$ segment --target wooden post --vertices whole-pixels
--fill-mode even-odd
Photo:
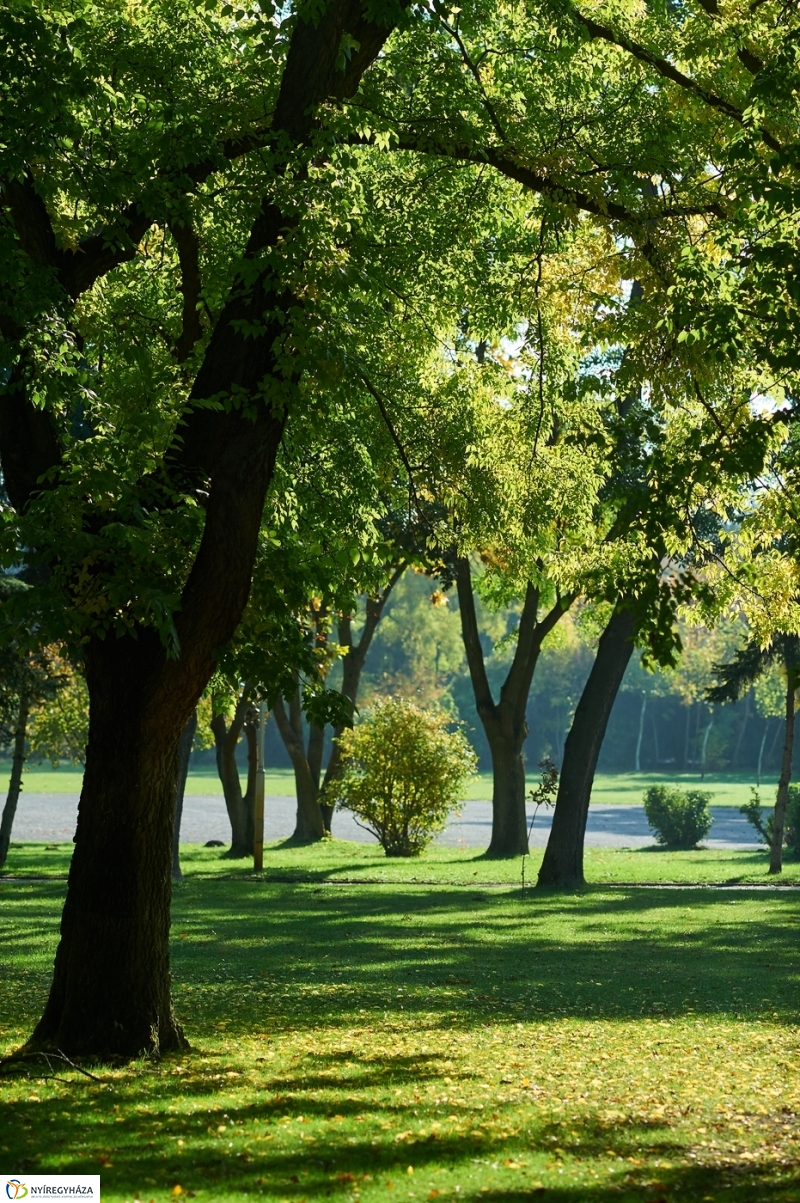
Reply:
[[[264,739],[266,719],[265,705],[262,701],[259,706],[259,717],[257,747],[257,761],[254,806],[254,871],[259,872],[263,869],[264,813],[265,778],[264,763]]]

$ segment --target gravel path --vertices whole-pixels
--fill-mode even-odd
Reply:
[[[78,796],[69,794],[23,794],[20,799],[12,835],[13,842],[63,842],[71,840],[75,829]],[[591,806],[587,828],[586,845],[636,848],[652,845],[654,841],[640,805],[603,805]],[[228,840],[230,832],[222,796],[186,795],[181,837],[185,843],[204,843],[210,839]],[[462,804],[461,816],[450,823],[436,842],[452,846],[487,847],[491,832],[491,806],[490,802],[470,801]],[[714,822],[705,845],[711,848],[756,848],[753,830],[735,808],[711,807]],[[265,799],[265,840],[270,841],[290,836],[294,828],[295,800],[285,796],[270,796]],[[346,811],[334,817],[333,830],[336,837],[372,843],[374,838],[359,827]],[[541,809],[535,820],[531,836],[531,846],[545,846],[552,816]]]

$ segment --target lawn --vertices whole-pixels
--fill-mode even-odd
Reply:
[[[290,839],[265,844],[263,881],[272,882],[345,885],[350,884],[476,885],[521,887],[524,867],[526,888],[535,883],[544,849],[535,849],[530,857],[505,861],[490,860],[478,849],[432,845],[421,858],[387,859],[379,846],[332,839],[311,847],[295,846]],[[720,849],[668,852],[655,845],[639,849],[587,848],[585,852],[586,877],[591,885],[732,885],[737,884],[773,885],[776,881],[767,877],[768,857],[766,851]],[[66,877],[73,844],[11,843],[4,875],[16,878]],[[242,880],[254,877],[250,860],[228,860],[223,849],[181,845],[181,868],[186,878],[209,877]],[[800,884],[800,861],[787,854],[781,884]]]
[[[739,807],[750,800],[750,789],[755,785],[755,775],[730,773],[708,774],[703,782],[698,774],[662,773],[630,773],[626,774],[597,774],[591,801],[596,804],[640,804],[649,785],[670,782],[687,789],[703,789],[713,794],[712,805]],[[80,793],[83,770],[65,765],[53,770],[52,766],[33,765],[26,769],[24,775],[24,790],[30,793]],[[194,769],[189,775],[186,790],[189,795],[222,795],[222,788],[215,768]],[[265,776],[265,791],[268,796],[294,796],[295,790],[293,770],[269,768]],[[483,772],[469,782],[464,791],[464,800],[490,800],[492,795],[492,773]],[[777,777],[764,777],[760,791],[765,805],[771,804],[777,784]],[[10,764],[0,761],[0,782],[6,780],[10,772]],[[539,783],[538,774],[528,773],[528,784],[532,786]]]
[[[100,1171],[104,1200],[165,1203],[186,1193],[205,1203],[253,1198],[278,1201],[479,1200],[575,1203],[729,1200],[733,1203],[800,1201],[797,979],[800,894],[792,890],[612,886],[614,881],[765,877],[763,853],[633,853],[596,850],[589,867],[598,884],[569,895],[520,894],[518,862],[499,864],[458,850],[437,849],[417,862],[387,862],[366,848],[335,841],[318,850],[270,846],[264,879],[206,849],[185,849],[186,880],[174,891],[173,960],[176,1004],[194,1049],[185,1056],[121,1067],[91,1066],[100,1083],[66,1071],[61,1082],[0,1079],[0,1151],[3,1171]],[[32,879],[0,882],[3,972],[0,976],[0,1047],[11,1050],[30,1028],[45,998],[64,882]],[[67,849],[13,848],[17,870],[45,876],[65,868]]]

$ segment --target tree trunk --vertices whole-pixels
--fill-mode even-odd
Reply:
[[[683,758],[683,771],[686,772],[688,767],[690,732],[690,723],[692,711],[692,707],[687,705],[686,710],[685,736]]]
[[[237,744],[244,728],[250,705],[249,698],[250,686],[246,683],[237,701],[234,713],[228,727],[223,713],[215,714],[210,723],[215,742],[216,762],[231,828],[231,846],[226,855],[235,859],[243,858],[252,854],[252,824],[248,822],[248,805],[241,788],[241,782],[236,757]]]
[[[12,767],[8,791],[0,823],[0,871],[5,865],[9,849],[12,829],[19,797],[22,787],[22,775],[25,758],[25,750],[29,705],[27,697],[23,694],[20,698],[19,708],[14,740]]]
[[[319,789],[313,778],[304,743],[301,710],[298,687],[290,703],[290,709],[288,715],[282,699],[278,699],[273,709],[277,725],[293,764],[296,786],[296,797],[297,801],[296,826],[292,838],[301,843],[314,843],[324,838],[325,832],[321,808],[318,801]]]
[[[487,856],[497,858],[525,855],[528,849],[528,834],[526,812],[526,778],[522,742],[527,732],[527,726],[521,738],[513,733],[507,737],[485,725],[492,760],[493,782],[492,805],[492,833]]]
[[[655,715],[651,713],[651,724],[653,735],[655,762],[656,770],[661,762],[660,753],[660,748],[658,736],[658,727]]]
[[[584,688],[567,738],[552,826],[538,880],[539,887],[571,888],[584,884],[583,858],[585,831],[592,788],[598,759],[611,711],[633,651],[636,622],[630,610],[618,605],[600,639],[595,661]]]
[[[796,681],[794,667],[787,665],[787,683],[785,703],[785,722],[782,761],[774,812],[769,874],[780,874],[782,870],[783,841],[789,786],[791,778],[794,732],[795,706],[795,691]]]
[[[31,1044],[61,1049],[66,1053],[133,1056],[185,1048],[186,1043],[170,1002],[169,953],[172,842],[178,775],[177,745],[187,717],[171,715],[168,697],[153,698],[153,670],[164,655],[155,632],[141,632],[138,638],[93,640],[85,653],[90,696],[90,732],[73,855],[50,996]]]
[[[761,781],[762,763],[763,753],[769,725],[769,720],[768,716],[765,720],[765,725],[759,749],[757,768],[757,787],[760,787]]]
[[[182,734],[178,746],[178,781],[177,785],[173,840],[172,877],[174,881],[182,880],[179,852],[181,823],[186,783],[188,775],[190,757],[197,726],[197,712],[195,708],[190,716]]]
[[[501,689],[499,702],[495,703],[486,673],[483,649],[478,628],[469,561],[460,556],[457,561],[456,577],[463,640],[478,714],[486,733],[492,755],[493,771],[493,818],[492,835],[487,857],[503,858],[525,855],[528,849],[525,802],[525,769],[522,749],[528,732],[526,712],[531,683],[543,640],[569,608],[575,597],[558,598],[548,614],[540,621],[538,617],[539,591],[529,582],[519,623],[515,655]]]
[[[258,712],[252,705],[248,711],[243,730],[247,746],[247,785],[243,800],[246,819],[246,837],[249,850],[247,855],[252,856],[255,833],[255,804],[258,763]]]
[[[641,770],[641,764],[640,755],[643,736],[644,722],[647,700],[647,696],[644,691],[642,694],[637,741],[635,755],[635,772],[639,773]]]
[[[714,725],[714,719],[712,714],[705,732],[701,752],[701,781],[705,779],[705,772],[707,745],[709,737]]]

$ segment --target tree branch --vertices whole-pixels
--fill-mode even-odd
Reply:
[[[685,74],[666,59],[654,53],[628,37],[601,24],[572,7],[571,10],[577,22],[585,28],[592,38],[603,40],[624,50],[639,61],[653,68],[658,74],[676,84],[684,90],[696,96],[706,104],[716,109],[746,128],[752,127],[742,110]],[[781,143],[763,127],[755,127],[767,146],[776,152],[782,149]]]
[[[469,561],[466,557],[458,556],[456,564],[456,581],[462,625],[462,631],[467,661],[478,711],[484,721],[496,719],[497,711],[486,671],[483,649],[480,640]]]
[[[611,219],[633,226],[643,226],[657,216],[671,219],[705,215],[723,217],[725,213],[718,204],[665,207],[659,215],[651,211],[637,211],[601,194],[593,195],[517,161],[496,147],[476,147],[439,140],[426,133],[417,137],[401,136],[396,143],[397,148],[422,154],[430,154],[479,165],[489,165],[506,177],[514,180],[530,190],[560,204],[570,205],[602,219]]]
[[[199,240],[188,218],[174,222],[169,227],[177,247],[181,274],[181,290],[183,297],[181,333],[175,345],[175,354],[179,363],[185,362],[195,345],[202,335],[202,327],[198,310],[198,304],[201,293],[201,280],[199,258]]]

